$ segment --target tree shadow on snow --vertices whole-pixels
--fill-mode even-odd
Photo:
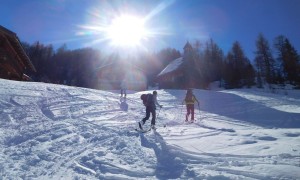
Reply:
[[[156,178],[161,179],[175,179],[180,178],[186,168],[186,166],[182,164],[182,159],[178,157],[176,157],[176,154],[169,148],[160,134],[154,131],[154,135],[150,137],[145,137],[144,134],[140,134],[141,141],[141,145],[144,147],[153,149],[155,153],[157,160],[157,164],[155,174],[156,174]]]
[[[210,96],[210,98],[204,100],[204,105],[202,106],[202,110],[205,111],[234,119],[247,122],[266,128],[300,128],[300,113],[296,113],[281,111],[274,108],[275,107],[268,106],[262,102],[256,102],[234,94],[230,94],[219,92],[213,92],[215,96]],[[212,98],[220,98],[220,100],[214,99]],[[277,106],[277,103],[272,105]]]
[[[240,121],[248,122],[265,128],[300,128],[300,112],[296,113],[283,111],[278,110],[273,107],[265,105],[269,101],[267,95],[265,101],[253,101],[237,95],[224,92],[211,91],[203,90],[194,90],[194,94],[195,94],[200,103],[200,111],[195,109],[195,117],[200,116],[200,121],[203,116],[204,115],[200,113],[206,112],[217,115],[234,119]],[[176,97],[183,98],[178,100],[178,102],[182,102],[185,92],[176,90],[164,90],[167,92]],[[216,119],[217,120],[219,116],[206,116],[205,119],[208,118],[212,120]],[[273,103],[273,106],[277,106],[278,104]],[[186,114],[186,111],[181,112]],[[297,104],[290,104],[295,106]]]

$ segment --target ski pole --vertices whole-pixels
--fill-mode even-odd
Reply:
[[[157,120],[158,119],[161,108],[160,108],[157,114],[156,119]]]
[[[199,120],[200,122],[200,117],[201,113],[200,108],[200,104],[198,103],[199,116]]]
[[[158,112],[156,118],[156,122],[159,116],[160,112],[160,111],[162,108],[161,106]],[[166,127],[166,124],[165,124],[162,126]]]
[[[183,120],[185,118],[183,113],[184,105],[182,102],[182,106],[181,110],[180,115],[183,116]],[[185,123],[185,120],[184,121]]]
[[[160,113],[161,107],[160,107],[156,116],[156,121],[157,121]]]

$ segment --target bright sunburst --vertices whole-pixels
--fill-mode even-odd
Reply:
[[[109,3],[101,3],[101,7],[96,8],[88,11],[87,15],[88,19],[88,23],[84,25],[78,25],[81,29],[75,33],[82,38],[92,39],[83,45],[85,46],[89,46],[101,43],[107,42],[111,45],[118,48],[118,50],[123,49],[129,50],[142,49],[146,50],[148,46],[151,46],[153,42],[163,35],[170,34],[169,30],[164,27],[156,26],[152,28],[148,25],[153,23],[154,17],[174,2],[176,0],[168,0],[162,2],[155,8],[146,15],[141,17],[133,15],[128,11],[123,11],[124,7],[122,3],[117,3],[119,8],[112,7]],[[118,14],[120,16],[114,16]],[[150,24],[149,21],[153,21]]]
[[[111,41],[113,45],[122,46],[135,46],[140,45],[142,39],[146,38],[147,34],[147,32],[144,26],[144,22],[143,19],[140,19],[137,17],[126,15],[122,16],[121,16],[114,19],[107,29],[107,36]]]

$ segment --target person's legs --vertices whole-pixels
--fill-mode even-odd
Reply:
[[[150,116],[150,109],[147,105],[146,110],[146,117],[142,119],[143,120],[138,123],[139,124],[139,128],[142,129],[144,128],[142,127],[149,118]]]
[[[186,121],[188,121],[188,118],[191,112],[190,105],[188,103],[186,106],[187,112],[186,117]]]
[[[150,116],[150,111],[151,113],[150,109],[151,110],[149,106],[147,106],[146,109],[146,116],[147,117],[143,118],[142,122],[143,120],[143,123],[147,122],[145,121],[148,120]]]
[[[194,121],[194,104],[192,104],[191,107],[191,120]]]
[[[156,116],[156,112],[155,108],[152,108],[151,111],[152,116],[151,125],[155,125]]]

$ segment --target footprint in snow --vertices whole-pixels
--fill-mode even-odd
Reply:
[[[270,141],[275,141],[278,139],[270,136],[261,136],[263,137],[258,137],[259,140]]]
[[[284,134],[288,137],[299,137],[300,135],[300,133],[286,133]]]

